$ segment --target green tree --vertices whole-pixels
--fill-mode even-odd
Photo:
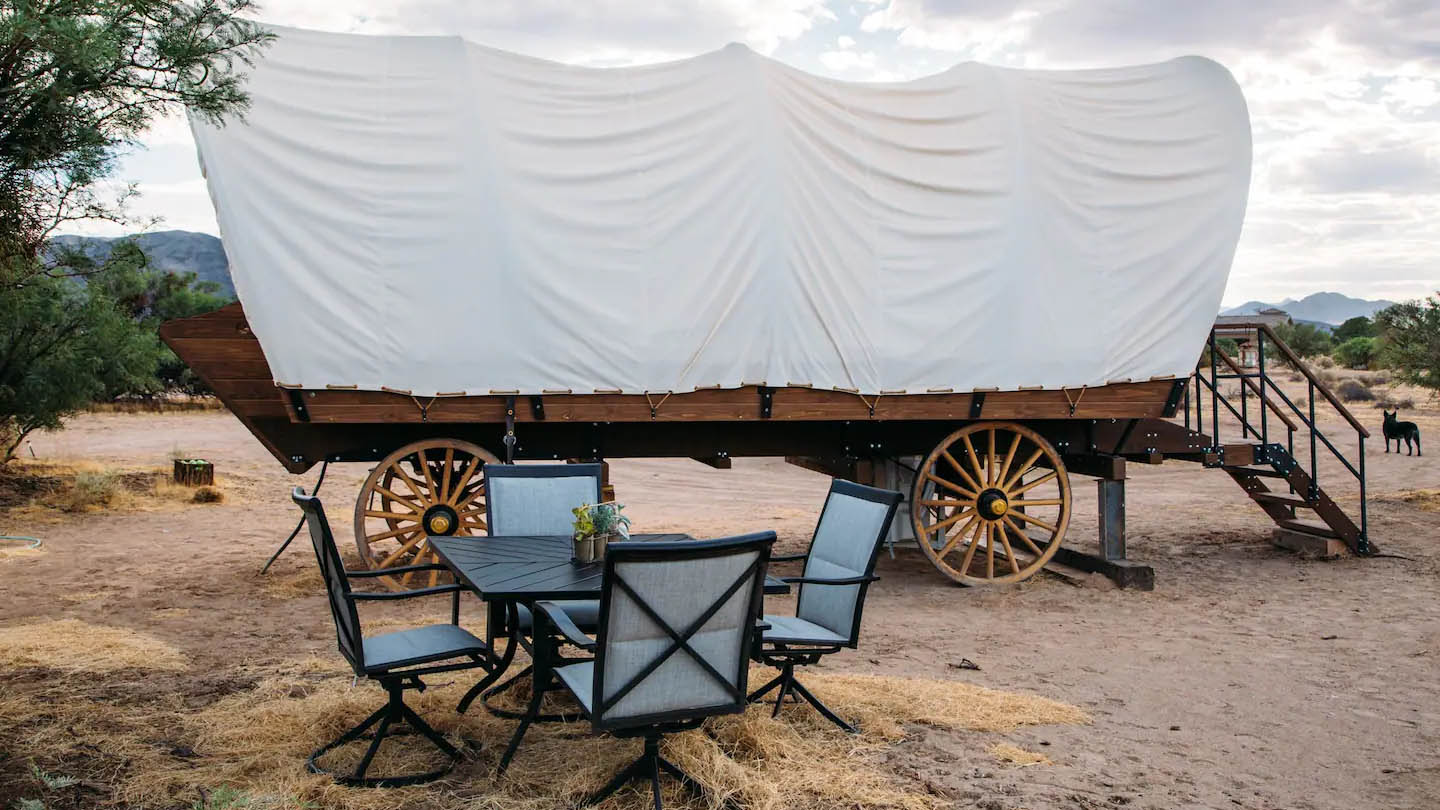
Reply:
[[[0,0],[0,464],[11,459],[23,438],[36,429],[59,427],[63,418],[97,398],[150,386],[161,352],[153,332],[143,321],[159,312],[137,314],[137,308],[188,307],[189,294],[172,288],[149,294],[159,282],[148,276],[137,250],[124,250],[99,266],[71,253],[45,251],[50,235],[68,223],[90,219],[129,222],[126,205],[135,188],[111,192],[107,183],[121,149],[134,144],[156,116],[181,109],[217,124],[244,110],[243,71],[271,35],[239,16],[254,9],[252,0]]]
[[[1374,338],[1378,333],[1374,322],[1367,316],[1357,316],[1347,320],[1333,331],[1332,335],[1335,341],[1342,344],[1353,338],[1360,337]]]
[[[1376,355],[1377,349],[1377,338],[1358,336],[1349,339],[1335,347],[1334,356],[1337,362],[1346,367],[1354,369],[1369,368]]]
[[[24,438],[37,429],[59,429],[64,418],[93,401],[153,383],[158,355],[158,340],[121,308],[109,290],[137,272],[122,254],[92,272],[89,284],[38,274],[19,287],[0,293],[0,465],[13,459]]]
[[[1382,359],[1385,365],[1393,369],[1401,380],[1440,392],[1440,292],[1436,296],[1394,305],[1376,314],[1375,319],[1383,340]]]
[[[14,288],[37,273],[59,278],[78,273],[62,263],[36,262],[49,236],[65,224],[92,218],[128,222],[126,203],[135,193],[134,187],[111,193],[101,182],[112,173],[120,148],[133,144],[156,116],[184,107],[193,115],[217,122],[246,108],[242,71],[271,35],[237,15],[254,10],[249,0],[0,0],[0,289]]]
[[[1328,354],[1333,346],[1333,341],[1330,335],[1312,324],[1300,323],[1281,323],[1274,328],[1275,334],[1300,358],[1305,359]]]

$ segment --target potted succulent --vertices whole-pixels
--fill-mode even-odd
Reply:
[[[613,539],[626,539],[629,535],[630,519],[622,513],[625,505],[612,501],[595,504],[585,504],[572,510],[574,517],[574,559],[584,564],[603,558],[609,542]]]

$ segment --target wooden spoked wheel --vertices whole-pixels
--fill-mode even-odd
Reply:
[[[975,423],[952,433],[939,443],[917,470],[911,498],[913,523],[919,546],[939,570],[953,580],[968,584],[1006,583],[1024,580],[1038,572],[1057,552],[1069,522],[1071,495],[1067,472],[1057,451],[1044,437],[1022,425],[1007,422]]]
[[[382,569],[438,562],[438,558],[426,542],[427,535],[482,535],[486,533],[483,465],[499,461],[493,454],[472,443],[450,439],[431,439],[408,444],[384,458],[368,476],[357,500],[354,525],[359,556],[368,569]],[[396,590],[437,585],[445,576],[439,571],[406,573],[379,578],[384,585]]]

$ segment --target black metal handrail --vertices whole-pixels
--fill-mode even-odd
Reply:
[[[1286,427],[1286,447],[1291,459],[1295,459],[1294,434],[1302,428],[1308,433],[1310,490],[1306,499],[1315,499],[1319,493],[1318,449],[1322,444],[1358,482],[1360,491],[1360,550],[1368,549],[1368,519],[1365,465],[1365,441],[1370,433],[1328,388],[1276,334],[1269,325],[1257,321],[1212,327],[1208,340],[1209,364],[1198,363],[1194,375],[1194,431],[1205,433],[1205,394],[1209,391],[1211,452],[1221,453],[1220,416],[1222,404],[1241,426],[1242,440],[1255,436],[1265,446],[1270,446],[1270,415],[1274,414]],[[1358,445],[1357,460],[1352,463],[1318,427],[1315,414],[1317,392],[1355,429]],[[1266,371],[1266,346],[1268,340],[1307,381],[1306,408],[1299,407]],[[1256,371],[1248,372],[1218,346],[1217,330],[1227,335],[1253,333],[1256,345]],[[1220,380],[1240,380],[1240,405],[1238,409],[1220,389]],[[1187,384],[1183,403],[1185,426],[1192,428],[1192,398]],[[1250,420],[1248,399],[1251,392],[1260,399],[1258,427]],[[1228,373],[1221,373],[1221,362],[1228,368]]]

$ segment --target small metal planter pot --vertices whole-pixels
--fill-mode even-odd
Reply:
[[[573,537],[572,561],[581,564],[589,564],[600,558],[601,555],[596,553],[596,538],[592,536],[577,536]]]

